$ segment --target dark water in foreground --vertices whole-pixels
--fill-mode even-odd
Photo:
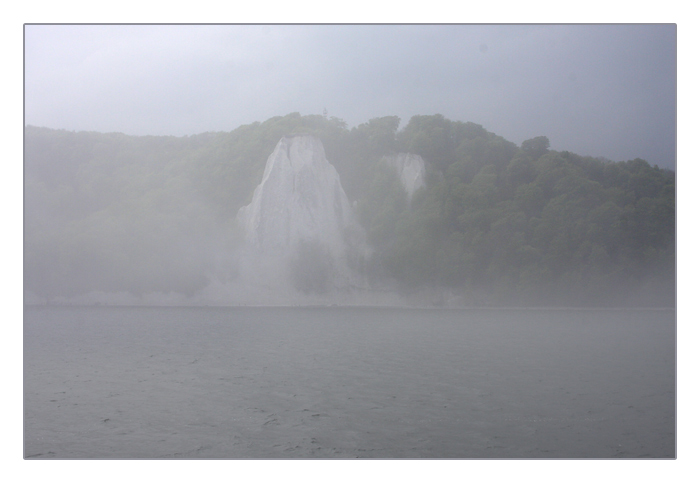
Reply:
[[[645,458],[675,458],[675,311],[591,310],[416,310],[363,308],[222,308],[28,307],[25,312],[24,337],[25,458]]]

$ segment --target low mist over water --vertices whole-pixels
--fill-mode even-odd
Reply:
[[[425,310],[334,308],[110,308],[28,307],[25,316],[25,458],[674,458],[675,451],[675,310]]]

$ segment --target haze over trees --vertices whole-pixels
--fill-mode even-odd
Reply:
[[[545,135],[524,141],[520,147],[474,123],[448,120],[441,115],[415,116],[399,131],[399,117],[376,118],[351,129],[339,118],[294,113],[222,132],[180,137],[129,136],[117,133],[73,132],[29,126],[25,127],[25,291],[45,300],[70,297],[93,291],[126,292],[138,297],[153,292],[193,295],[215,280],[224,283],[237,277],[233,254],[242,236],[235,220],[238,209],[249,203],[272,150],[283,135],[305,132],[319,137],[374,251],[362,270],[371,282],[391,282],[400,293],[409,295],[430,289],[462,296],[465,303],[479,305],[617,305],[636,304],[673,306],[675,302],[675,172],[650,165],[640,158],[620,163],[552,150]],[[399,151],[420,154],[426,163],[426,184],[409,199],[395,171],[380,159]],[[322,290],[315,279],[300,278],[297,282],[302,291]],[[300,263],[313,264],[314,247],[309,247]],[[325,274],[326,265],[318,264],[317,271]]]

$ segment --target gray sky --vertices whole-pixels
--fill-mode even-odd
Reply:
[[[676,77],[676,25],[478,25],[310,26],[306,25],[184,26],[30,26],[25,26],[25,124],[72,130],[117,131],[129,134],[182,135],[213,131],[230,131],[241,125],[292,112],[320,114],[325,110],[353,126],[378,116],[399,115],[404,125],[412,115],[441,113],[449,119],[475,122],[517,144],[533,136],[548,135],[553,149],[623,160],[639,157],[664,167],[675,167]]]

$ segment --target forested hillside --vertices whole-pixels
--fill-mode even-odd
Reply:
[[[235,220],[238,209],[248,203],[262,176],[266,160],[283,134],[306,132],[320,137],[374,250],[366,277],[410,295],[430,287],[461,296],[468,305],[675,305],[675,173],[638,160],[615,162],[551,150],[545,136],[524,141],[520,147],[472,123],[447,120],[442,115],[415,116],[400,130],[398,117],[376,118],[349,130],[341,119],[293,114],[239,127],[233,131],[176,138],[64,131],[27,126],[25,132],[25,290],[45,299],[67,297],[91,291],[145,293],[154,292],[194,294],[213,280],[224,282],[237,277],[233,254],[240,236]],[[384,155],[398,152],[419,153],[426,161],[427,184],[409,200],[395,172],[380,160]]]

